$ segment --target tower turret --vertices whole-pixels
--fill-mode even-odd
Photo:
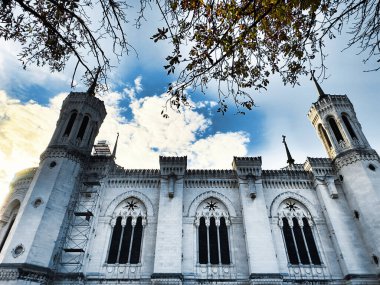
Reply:
[[[63,102],[56,128],[50,142],[45,151],[41,156],[40,163],[32,180],[15,218],[11,229],[3,241],[0,256],[1,266],[10,271],[17,271],[21,264],[25,274],[33,273],[36,280],[41,280],[50,274],[55,262],[54,255],[56,248],[60,244],[59,240],[66,223],[66,213],[73,195],[79,188],[79,177],[90,155],[95,138],[106,115],[106,111],[103,102],[94,96],[93,90],[90,88],[88,92],[71,92]],[[21,280],[18,284],[24,284]]]
[[[366,150],[371,152],[372,150],[362,131],[361,126],[357,118],[352,104],[346,95],[329,95],[324,93],[318,83],[315,80],[319,96],[318,100],[312,104],[308,114],[309,119],[316,130],[318,135],[322,141],[330,158],[334,159],[344,153],[351,150]]]
[[[106,115],[106,111],[102,101],[86,92],[71,92],[63,102],[59,119],[58,120],[56,128],[46,151],[57,149],[65,149],[69,151],[84,155],[90,155],[95,138],[98,133],[100,126]]]
[[[368,253],[367,258],[376,264],[380,255],[380,218],[375,209],[380,209],[380,159],[376,151],[371,148],[363,132],[352,104],[346,95],[329,95],[324,93],[313,76],[319,94],[319,98],[311,107],[309,111],[308,116],[324,145],[329,156],[332,160],[332,166],[335,171],[335,175],[339,177],[342,188],[345,195],[337,199],[346,199],[352,214],[353,219],[352,223],[356,223],[360,230],[364,246]]]

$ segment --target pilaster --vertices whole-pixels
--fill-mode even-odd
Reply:
[[[237,174],[238,178],[244,228],[251,284],[256,284],[257,279],[261,282],[271,280],[271,282],[281,279],[280,275],[273,242],[268,214],[264,197],[261,175],[261,157],[234,157],[233,163],[233,167]]]
[[[152,284],[181,284],[182,268],[182,228],[183,206],[183,199],[184,177],[187,166],[187,157],[164,157],[160,156],[160,167],[161,183],[158,212],[156,244],[155,252],[154,269],[152,277]]]

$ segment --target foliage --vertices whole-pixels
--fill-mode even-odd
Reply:
[[[324,53],[325,39],[333,38],[345,28],[349,29],[351,36],[348,46],[358,45],[366,55],[366,61],[378,57],[380,51],[379,30],[380,1],[376,0],[154,0],[139,0],[140,8],[136,22],[138,27],[147,6],[153,4],[162,15],[165,23],[151,38],[156,42],[164,40],[172,43],[172,50],[164,67],[168,74],[176,73],[178,80],[168,86],[168,106],[177,109],[182,105],[188,105],[187,90],[196,89],[205,92],[205,88],[214,82],[218,83],[220,112],[224,113],[227,109],[229,99],[235,102],[238,112],[242,113],[253,108],[254,104],[251,91],[266,89],[273,74],[279,74],[285,84],[297,84],[300,76],[308,74],[312,69],[319,68],[321,77],[325,76]],[[19,56],[24,68],[29,64],[48,65],[52,71],[62,71],[70,58],[75,58],[77,62],[73,76],[73,80],[77,69],[84,69],[88,80],[94,80],[96,71],[100,69],[100,78],[105,84],[111,67],[110,54],[105,47],[112,46],[112,52],[119,58],[131,49],[124,29],[127,22],[126,11],[129,7],[125,0],[2,0],[0,14],[0,38],[17,41],[22,44],[23,48]],[[95,15],[93,9],[101,12]],[[164,109],[163,115],[168,116]]]
[[[219,111],[223,113],[227,110],[227,99],[232,98],[239,112],[243,114],[245,109],[249,110],[255,105],[251,95],[252,89],[259,90],[267,88],[271,74],[279,74],[285,84],[297,84],[299,76],[308,74],[313,68],[319,68],[323,77],[325,70],[324,42],[326,37],[331,39],[343,29],[344,24],[349,24],[352,37],[349,46],[359,43],[362,50],[368,52],[367,60],[374,56],[378,56],[380,51],[379,30],[379,20],[380,2],[376,0],[359,1],[355,0],[206,0],[167,0],[158,3],[168,27],[159,30],[153,37],[155,41],[169,39],[173,46],[172,54],[166,58],[168,63],[165,67],[170,74],[179,66],[181,70],[176,84],[169,86],[171,107],[178,108],[180,104],[187,104],[186,88],[199,88],[203,91],[211,81],[216,80],[219,85]]]

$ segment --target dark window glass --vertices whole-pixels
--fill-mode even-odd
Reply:
[[[334,134],[337,141],[337,142],[344,141],[344,140],[340,131],[334,119],[335,118],[330,118],[329,121],[329,123]]]
[[[92,136],[94,131],[94,128],[92,128],[90,134],[88,138],[87,145],[89,145],[91,141]]]
[[[116,263],[117,261],[118,254],[119,250],[119,246],[121,237],[121,233],[122,229],[121,222],[122,218],[120,217],[118,217],[116,223],[115,227],[114,225],[111,241],[108,259],[107,263],[112,264]]]
[[[87,116],[85,116],[82,121],[79,131],[78,130],[77,138],[82,139],[83,139],[84,134],[87,127],[89,121],[89,117]]]
[[[202,217],[200,219],[200,224],[198,230],[199,248],[198,247],[199,255],[199,263],[202,264],[207,264],[208,262],[208,254],[207,235],[207,228],[205,224],[205,219],[206,218]]]
[[[228,233],[226,224],[225,219],[223,216],[220,220],[219,235],[220,241],[221,261],[222,264],[230,264],[230,254],[229,250]]]
[[[135,264],[139,263],[140,259],[141,242],[142,236],[142,228],[143,230],[142,223],[142,218],[138,216],[136,224],[134,228],[133,239],[131,253],[130,262],[131,264]]]
[[[69,121],[66,127],[64,134],[64,136],[69,136],[70,133],[76,118],[77,114],[78,113],[72,113],[70,117]]]
[[[306,241],[309,251],[310,256],[312,263],[316,265],[320,265],[321,263],[321,261],[319,257],[318,252],[315,241],[313,236],[312,231],[306,218],[303,218],[304,227],[303,228]]]
[[[13,218],[9,224],[9,225],[4,236],[2,241],[0,245],[0,253],[1,251],[2,250],[5,243],[11,230],[15,220],[15,218]]]
[[[120,264],[125,264],[128,262],[130,245],[131,241],[132,228],[132,224],[131,223],[132,219],[133,218],[129,217],[127,219],[126,226],[125,224],[123,235],[122,242],[120,250],[119,261]]]
[[[210,219],[209,234],[209,238],[210,258],[210,263],[213,264],[219,264],[218,244],[217,229],[215,222],[215,218],[211,217]]]
[[[328,136],[323,126],[321,125],[319,125],[319,128],[318,126],[320,134],[324,140],[327,144],[330,149],[332,147],[332,145]]]
[[[345,115],[342,115],[342,118],[345,125],[351,137],[351,138],[356,139],[357,139],[357,137],[351,125],[349,120],[348,119]]]
[[[293,229],[294,235],[296,242],[299,256],[302,264],[310,264],[310,262],[307,251],[304,239],[302,234],[302,230],[299,225],[298,220],[295,218],[293,218]]]
[[[285,218],[283,218],[283,232],[286,246],[290,263],[293,264],[299,264],[297,253],[293,237],[292,232],[287,219]]]

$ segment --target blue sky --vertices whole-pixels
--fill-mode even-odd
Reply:
[[[127,168],[158,168],[158,155],[188,155],[190,168],[231,168],[232,156],[262,156],[264,169],[276,169],[286,165],[286,156],[282,142],[282,134],[286,135],[290,150],[297,163],[303,163],[307,157],[326,157],[323,147],[306,115],[311,105],[317,98],[316,88],[307,76],[301,79],[298,87],[284,86],[278,78],[272,78],[267,92],[253,93],[257,108],[243,116],[237,115],[232,107],[224,116],[216,112],[216,89],[211,85],[204,95],[197,93],[191,95],[195,108],[185,109],[179,114],[173,113],[168,120],[161,118],[160,112],[165,100],[162,96],[168,83],[174,80],[174,77],[168,77],[163,67],[168,52],[166,44],[155,44],[148,38],[153,34],[155,25],[145,24],[142,29],[137,31],[131,28],[129,32],[131,44],[140,52],[138,58],[132,53],[124,58],[118,67],[112,73],[110,79],[112,91],[102,97],[107,107],[108,116],[101,129],[98,139],[107,139],[112,145],[116,137],[116,132],[120,132],[119,149],[116,162]],[[17,60],[18,44],[0,41],[0,196],[4,195],[15,172],[22,169],[38,165],[40,153],[46,148],[58,117],[61,102],[70,90],[71,72],[72,68],[70,64],[65,72],[58,74],[51,74],[47,68],[31,67],[24,71]],[[341,52],[346,42],[346,36],[341,36],[327,44],[328,57],[326,61],[329,78],[320,84],[327,94],[347,94],[354,105],[358,117],[368,141],[375,150],[380,148],[378,125],[380,121],[376,116],[380,102],[379,85],[379,73],[362,71],[371,68],[362,63],[363,56],[356,54],[360,51],[354,48]],[[85,87],[78,85],[76,91],[82,91]]]

